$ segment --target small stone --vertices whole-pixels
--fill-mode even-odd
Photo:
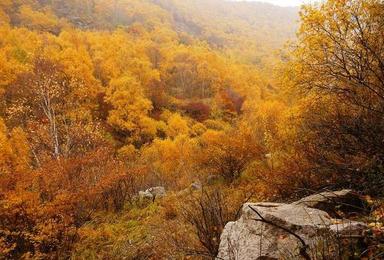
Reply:
[[[201,190],[202,188],[202,186],[200,182],[193,182],[190,186],[191,190],[197,191],[195,190]]]
[[[166,191],[164,187],[160,186],[156,187],[152,187],[146,190],[146,192],[148,192],[152,194],[154,198],[154,199],[159,198],[161,198],[165,196],[166,195]]]

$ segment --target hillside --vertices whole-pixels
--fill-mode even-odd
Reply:
[[[384,143],[383,28],[384,6],[381,0],[332,0],[300,8],[286,8],[254,2],[206,0],[0,0],[0,259],[214,259],[221,251],[232,255],[232,244],[220,241],[223,229],[234,242],[239,234],[247,244],[247,236],[229,230],[226,223],[236,221],[237,226],[254,221],[242,208],[243,203],[264,201],[282,202],[290,207],[292,217],[299,207],[289,202],[313,193],[338,191],[359,201],[358,208],[344,213],[345,205],[335,202],[334,209],[320,214],[333,216],[328,224],[343,223],[343,217],[360,225],[355,237],[337,236],[332,238],[340,247],[330,255],[341,259],[355,257],[373,259],[383,254]],[[299,253],[307,258],[320,248],[303,246]],[[256,226],[280,228],[273,221]],[[270,232],[271,244],[283,237]],[[284,230],[297,239],[290,223]],[[344,251],[343,246],[353,242],[354,247]],[[249,242],[263,241],[261,236]],[[252,244],[253,248],[264,250],[258,245]]]
[[[75,26],[82,29],[111,29],[120,26],[129,26],[136,23],[143,25],[150,30],[160,26],[169,27],[174,31],[180,34],[184,33],[206,41],[212,46],[226,49],[229,53],[235,49],[234,56],[249,57],[247,52],[251,52],[254,56],[250,61],[257,63],[269,52],[281,47],[288,39],[292,39],[297,28],[298,8],[284,8],[256,2],[228,2],[220,0],[214,0],[204,1],[194,0],[180,1],[176,0],[112,1],[88,0],[86,1],[36,1],[33,5],[33,10],[47,14],[51,12],[59,18],[63,18]],[[5,7],[5,12],[14,25],[23,25],[26,21],[20,20],[19,10],[22,2]],[[57,24],[49,29],[58,31],[63,27],[65,22],[61,20],[61,24]],[[37,19],[39,14],[35,13]]]
[[[275,50],[281,48],[287,40],[294,38],[297,27],[298,13],[298,8],[286,8],[255,2],[227,2],[218,0],[214,1],[160,1],[154,1],[168,11],[174,19],[174,24],[177,31],[184,31],[206,41],[216,48],[224,49],[228,54],[235,58],[242,57],[244,61],[249,61],[255,64],[259,64]]]

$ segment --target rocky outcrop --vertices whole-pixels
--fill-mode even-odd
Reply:
[[[166,195],[166,191],[164,187],[160,186],[156,187],[152,187],[144,191],[139,191],[139,197],[140,201],[153,201],[157,198],[161,198],[165,196]]]
[[[146,191],[151,193],[154,197],[155,198],[160,198],[165,196],[166,195],[166,191],[164,187],[160,186],[156,187],[153,187],[146,190]]]
[[[147,200],[152,201],[153,199],[153,197],[152,193],[151,193],[148,191],[139,191],[139,199],[142,200]]]
[[[221,238],[218,259],[315,259],[311,256],[316,255],[322,259],[334,259],[334,255],[337,251],[336,247],[338,244],[336,240],[341,236],[359,237],[366,228],[366,224],[347,220],[334,219],[325,211],[315,208],[314,204],[310,205],[306,204],[308,201],[304,199],[291,204],[269,203],[247,203],[243,205],[241,217],[237,221],[228,223],[224,228]]]

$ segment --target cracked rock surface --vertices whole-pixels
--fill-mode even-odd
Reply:
[[[227,223],[221,236],[220,248],[217,259],[305,259],[305,253],[312,259],[316,259],[324,257],[332,258],[337,249],[336,239],[340,236],[356,236],[361,235],[366,228],[364,223],[347,220],[336,219],[331,217],[326,211],[310,207],[304,203],[299,203],[295,202],[290,204],[268,203],[247,203],[243,205],[241,216],[237,221]],[[320,195],[319,199],[325,197]],[[313,200],[313,196],[309,199]],[[301,201],[305,201],[304,197]]]

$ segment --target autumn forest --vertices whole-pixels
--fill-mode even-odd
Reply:
[[[357,249],[344,251],[336,257],[308,257],[301,252],[304,259],[384,259],[384,2],[380,0],[329,0],[297,7],[281,7],[265,3],[212,0],[0,0],[0,259],[215,259],[219,252],[220,237],[226,224],[239,218],[243,203],[264,201],[287,203],[318,192],[351,189],[365,199],[364,213],[347,216],[368,224]]]

